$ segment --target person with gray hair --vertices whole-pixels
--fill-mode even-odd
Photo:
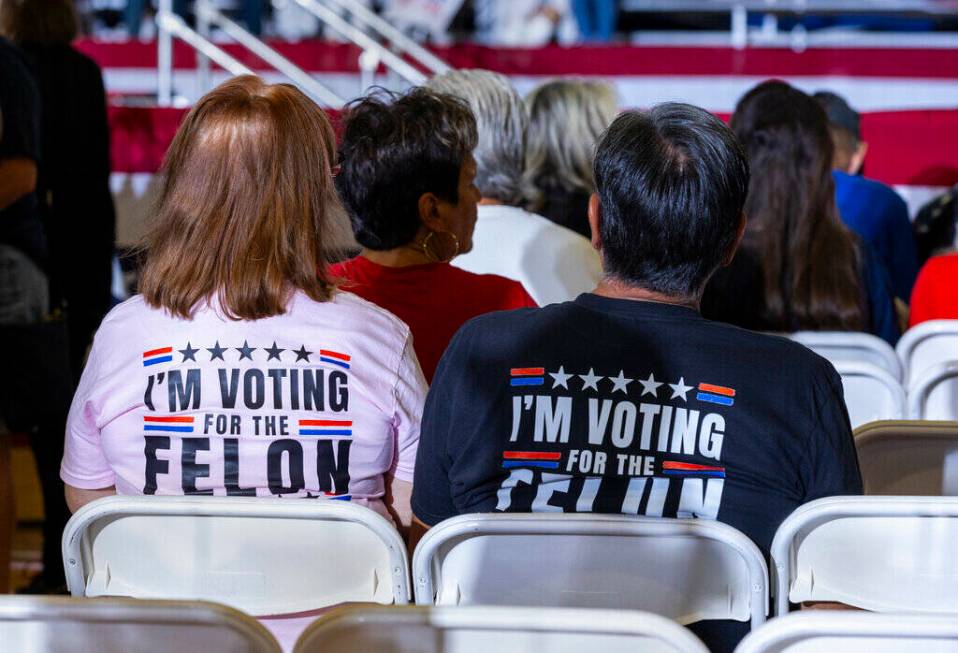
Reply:
[[[525,207],[586,237],[590,236],[587,214],[588,200],[594,189],[592,162],[596,142],[618,114],[618,102],[614,89],[607,83],[582,80],[552,80],[539,85],[525,99],[530,115],[525,172],[522,185]]]
[[[566,301],[594,288],[602,276],[598,255],[587,239],[540,216],[518,207],[522,200],[521,184],[525,168],[528,121],[526,107],[505,76],[482,70],[454,70],[438,75],[427,83],[428,88],[459,97],[468,103],[475,116],[478,130],[478,143],[473,155],[477,164],[476,184],[481,195],[472,251],[454,259],[453,265],[474,273],[499,275],[519,281],[539,305]]]

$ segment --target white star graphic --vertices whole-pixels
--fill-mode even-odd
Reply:
[[[687,401],[687,394],[694,386],[686,386],[684,383],[684,377],[681,377],[677,384],[669,384],[673,391],[671,399],[682,397],[683,401]]]
[[[582,390],[585,390],[591,387],[593,390],[598,391],[597,383],[604,377],[595,375],[593,367],[589,371],[586,375],[577,375],[583,380],[584,384]]]
[[[556,373],[549,373],[549,375],[553,377],[554,381],[552,388],[554,389],[560,386],[568,390],[568,379],[575,375],[569,374],[564,372],[564,367],[562,365]]]
[[[633,381],[633,379],[624,377],[624,371],[620,370],[618,377],[608,377],[613,384],[613,388],[612,392],[621,391],[627,394],[627,385]]]
[[[657,397],[657,390],[663,383],[655,381],[654,374],[650,373],[649,379],[643,380],[639,379],[639,383],[644,387],[640,396],[644,396],[646,394],[650,394],[654,397]]]

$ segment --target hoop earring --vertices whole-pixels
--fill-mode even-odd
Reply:
[[[427,258],[434,262],[441,262],[445,263],[450,261],[457,256],[460,250],[459,238],[453,232],[441,232],[447,234],[453,239],[454,251],[449,258],[444,259],[438,255],[431,249],[429,244],[431,240],[438,232],[430,231],[423,240],[420,246]]]

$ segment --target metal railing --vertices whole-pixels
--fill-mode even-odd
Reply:
[[[249,74],[254,72],[211,40],[211,32],[214,27],[270,65],[322,105],[339,108],[346,103],[342,97],[217,9],[211,0],[195,0],[196,30],[192,29],[178,16],[172,12],[172,0],[159,0],[159,10],[156,17],[158,32],[158,104],[169,107],[173,101],[173,39],[179,39],[196,50],[198,86],[202,94],[212,88],[211,62],[234,74]],[[359,48],[360,93],[374,83],[380,65],[409,84],[418,85],[427,80],[427,73],[439,73],[450,69],[447,64],[367,8],[350,0],[291,0],[328,28]],[[349,12],[350,21],[343,17],[340,12]]]

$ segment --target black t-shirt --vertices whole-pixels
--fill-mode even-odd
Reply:
[[[861,494],[862,486],[839,376],[828,362],[795,342],[706,320],[692,309],[660,303],[612,299],[584,293],[573,302],[485,315],[468,322],[455,336],[440,363],[425,406],[412,500],[414,514],[429,526],[461,513],[550,511],[615,513],[717,519],[747,534],[767,556],[774,532],[786,516],[803,503],[828,495]],[[748,627],[739,623],[730,641],[717,634],[703,633],[715,651],[729,649]]]
[[[2,133],[0,137],[0,159],[23,158],[39,161],[39,135],[40,103],[37,88],[20,52],[5,39],[0,38],[0,114],[2,118]],[[46,257],[46,244],[35,193],[29,193],[4,209],[0,210],[0,243],[14,246],[39,263],[43,262]]]

